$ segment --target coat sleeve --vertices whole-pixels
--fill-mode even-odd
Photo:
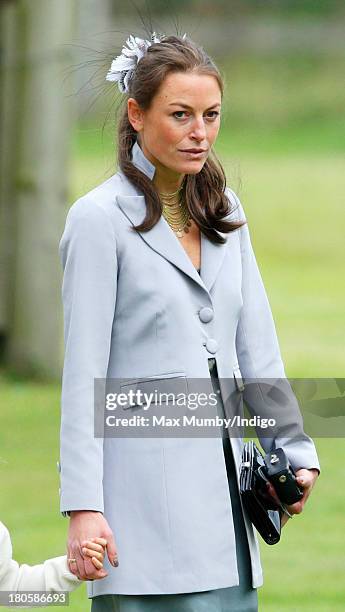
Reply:
[[[12,557],[12,546],[9,533],[4,524],[0,523],[0,591],[56,591],[71,591],[78,587],[82,582],[69,571],[66,556],[58,557],[46,560],[44,563],[32,566],[25,564],[19,565]]]
[[[117,271],[116,242],[112,222],[106,211],[90,199],[84,197],[73,204],[67,216],[65,228],[59,246],[59,252],[63,269],[62,296],[64,316],[64,337],[65,351],[62,380],[60,450],[60,508],[62,512],[85,509],[103,512],[103,438],[94,438],[94,379],[99,378],[106,379],[110,352],[113,321],[116,301]]]
[[[283,447],[294,470],[302,468],[315,468],[321,471],[314,443],[310,437],[303,431],[303,420],[296,397],[286,376],[270,306],[251,242],[250,234],[247,223],[239,229],[240,235],[242,270],[242,297],[243,303],[236,333],[236,348],[239,367],[244,380],[243,398],[251,414],[266,418],[275,418],[277,424],[269,438],[262,429],[255,428],[262,446],[266,453],[279,447]],[[246,220],[241,202],[233,191],[229,190],[236,204],[239,219]]]
[[[4,579],[6,582],[6,590],[15,592],[28,591],[45,591],[49,592],[72,591],[83,583],[68,570],[66,555],[46,560],[41,564],[31,566],[26,564],[19,565],[16,561],[12,559],[7,562],[7,567]]]

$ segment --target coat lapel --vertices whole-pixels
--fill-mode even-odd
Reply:
[[[154,250],[186,274],[209,293],[214,283],[226,252],[227,244],[213,244],[201,231],[201,274],[198,273],[186,251],[165,219],[163,215],[151,230],[144,232],[138,232],[147,244]],[[127,181],[131,195],[119,195],[115,198],[120,208],[134,226],[142,222],[146,213],[145,197],[136,189],[120,171],[122,178]],[[155,167],[146,157],[136,141],[132,149],[132,163],[143,172],[152,180],[155,172]]]

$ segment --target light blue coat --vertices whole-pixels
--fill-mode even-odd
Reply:
[[[129,229],[145,217],[145,198],[120,171],[72,204],[68,213],[59,251],[64,272],[62,291],[64,314],[65,355],[62,385],[61,456],[61,511],[88,509],[103,512],[114,532],[119,558],[119,568],[106,567],[110,575],[101,581],[89,582],[89,594],[162,594],[209,590],[238,584],[234,527],[221,438],[94,438],[94,378],[154,379],[157,385],[167,377],[209,378],[208,357],[216,357],[224,402],[234,380],[239,377],[286,377],[271,311],[252,248],[247,225],[229,234],[224,245],[214,244],[201,234],[201,277],[163,216],[150,231],[139,233]],[[264,450],[283,445],[294,468],[320,468],[313,441],[306,434],[300,441],[277,436],[274,440],[261,439]],[[245,513],[245,521],[252,563],[253,587],[261,586],[263,579],[256,533]],[[133,163],[152,179],[156,170],[136,142],[132,151]],[[246,218],[236,193],[227,188],[226,194],[234,207],[231,218]],[[242,438],[230,438],[238,472],[243,442]],[[250,408],[257,413],[263,408],[258,397]]]

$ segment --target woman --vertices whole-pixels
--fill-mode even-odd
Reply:
[[[209,438],[184,437],[94,438],[94,379],[121,379],[128,382],[120,388],[170,389],[172,384],[187,389],[198,379],[212,385],[218,398],[217,409],[220,415],[236,381],[238,397],[250,402],[240,377],[285,377],[271,312],[254,256],[242,207],[235,193],[226,187],[225,175],[212,150],[219,131],[224,82],[211,59],[188,38],[175,36],[159,37],[153,34],[150,42],[130,37],[121,55],[115,59],[106,78],[117,82],[126,102],[118,129],[119,172],[75,202],[69,211],[59,249],[64,272],[65,357],[62,390],[61,463],[61,511],[70,514],[69,555],[77,558],[79,576],[93,578],[98,574],[79,557],[79,541],[95,535],[107,538],[109,562],[118,554],[118,568],[108,567],[108,578],[89,585],[89,596],[93,598],[92,610],[155,611],[164,609],[180,611],[257,610],[257,588],[263,583],[257,538],[239,500],[238,477],[243,442],[240,437]],[[261,438],[265,450],[283,446],[304,487],[303,501],[287,508],[292,513],[300,513],[320,469],[313,441],[303,433],[303,437]],[[264,405],[258,397],[251,407],[258,414]]]

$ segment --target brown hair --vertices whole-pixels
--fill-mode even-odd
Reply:
[[[120,117],[118,128],[118,163],[125,176],[144,194],[146,203],[146,215],[142,223],[132,228],[139,231],[146,231],[152,228],[160,219],[162,212],[162,204],[157,190],[152,180],[131,162],[131,149],[137,138],[137,133],[129,121],[127,110],[127,99],[132,96],[143,110],[149,109],[153,99],[167,75],[174,72],[193,72],[213,76],[217,79],[222,97],[224,89],[222,76],[210,57],[190,39],[177,36],[167,36],[152,44],[137,65],[134,74],[129,83],[129,90],[125,97],[125,106]],[[231,212],[228,199],[225,193],[226,179],[225,173],[215,154],[212,150],[201,171],[196,174],[185,174],[182,192],[191,216],[202,232],[214,243],[223,243],[227,240],[217,232],[228,233],[241,227],[245,222],[223,220],[224,216]]]

